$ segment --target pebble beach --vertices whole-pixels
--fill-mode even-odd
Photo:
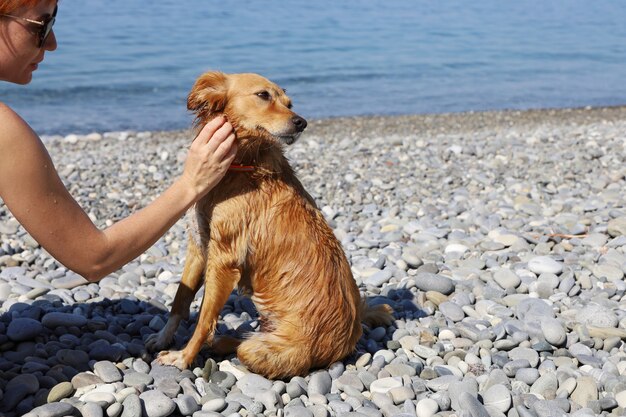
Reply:
[[[0,204],[0,416],[53,417],[277,416],[282,417],[497,417],[626,416],[626,107],[613,107],[311,120],[301,139],[285,150],[301,181],[316,201],[343,246],[360,290],[370,303],[387,303],[394,308],[395,323],[390,327],[366,328],[353,356],[308,375],[273,381],[250,373],[233,357],[217,357],[205,348],[188,371],[158,365],[144,347],[145,340],[164,326],[183,268],[187,235],[183,218],[142,256],[97,283],[89,283],[52,259]],[[67,188],[98,226],[105,227],[146,205],[179,175],[193,134],[189,131],[124,132],[42,137]],[[234,292],[221,312],[217,334],[242,335],[260,328],[253,302]],[[181,324],[173,347],[180,349],[192,335],[201,299],[201,291],[192,305],[191,319]]]

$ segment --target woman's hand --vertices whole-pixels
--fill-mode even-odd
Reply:
[[[237,146],[235,142],[235,135],[231,124],[223,116],[219,116],[206,124],[192,143],[188,153],[181,179],[191,190],[197,200],[213,188],[225,175],[237,152]]]

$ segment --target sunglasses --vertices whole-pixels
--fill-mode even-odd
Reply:
[[[0,14],[2,16],[22,20],[35,25],[40,26],[37,32],[38,40],[38,48],[42,48],[46,41],[46,40],[51,32],[56,18],[58,7],[57,5],[54,10],[51,16],[46,17],[44,20],[40,21],[12,15],[6,14]]]

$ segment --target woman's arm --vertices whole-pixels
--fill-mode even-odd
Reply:
[[[99,230],[69,193],[62,182],[43,143],[27,124],[7,106],[0,104],[0,196],[11,212],[30,234],[53,256],[61,263],[91,281],[96,281],[116,270],[145,251],[169,229],[184,213],[190,206],[218,183],[226,172],[236,152],[231,125],[222,118],[215,119],[206,125],[191,145],[182,175],[168,189],[149,205],[104,230]]]

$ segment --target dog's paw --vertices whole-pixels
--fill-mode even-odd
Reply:
[[[163,330],[161,332],[150,335],[146,340],[145,344],[146,348],[149,352],[153,352],[160,351],[165,349],[169,346],[171,342],[171,338],[167,338],[167,336]]]
[[[182,370],[189,368],[190,363],[185,358],[182,350],[180,351],[166,351],[160,352],[156,359],[156,362],[161,365],[165,365],[174,366]]]

